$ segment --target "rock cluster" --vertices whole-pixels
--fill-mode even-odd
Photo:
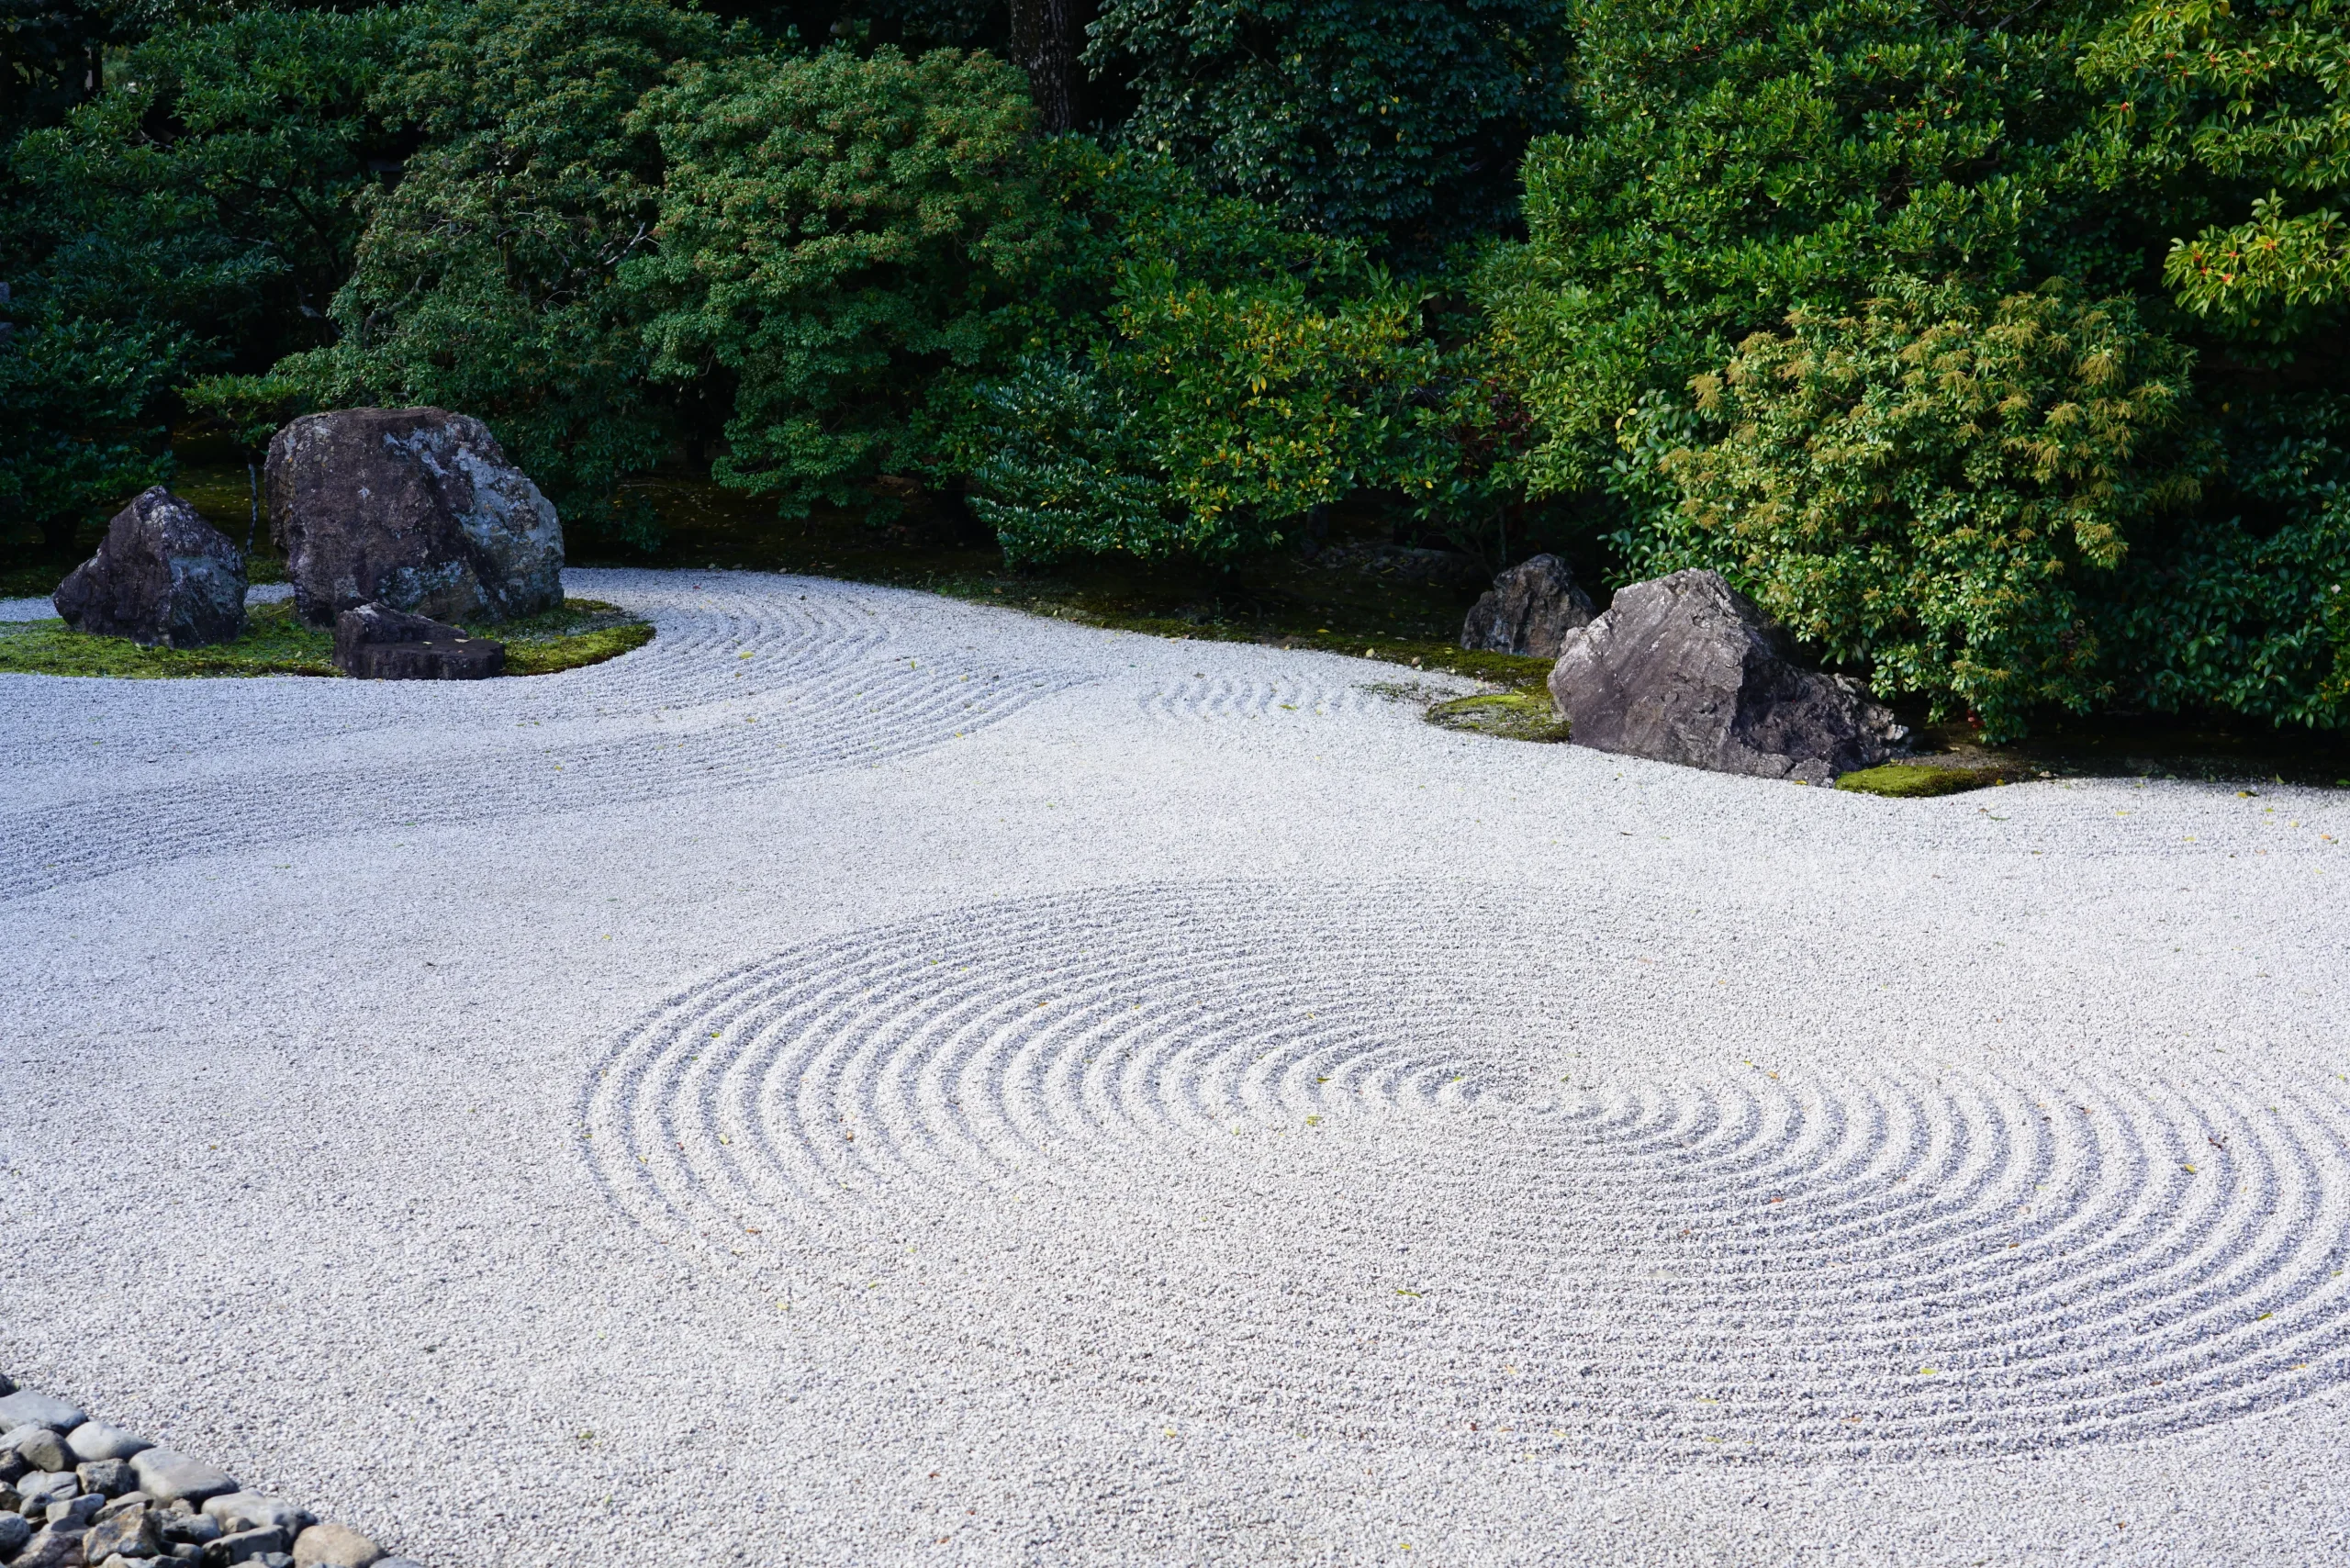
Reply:
[[[320,1522],[294,1504],[244,1491],[232,1476],[207,1462],[164,1450],[119,1428],[92,1419],[69,1402],[17,1386],[0,1375],[0,1562],[10,1568],[165,1568],[177,1562],[216,1568],[249,1563],[260,1568],[420,1568],[410,1558],[388,1557],[367,1538],[342,1525]]]
[[[1881,765],[1908,734],[1856,681],[1805,668],[1794,660],[1785,633],[1715,572],[1692,568],[1617,591],[1608,610],[1566,638],[1550,680],[1551,693],[1576,745],[1720,771],[1829,785],[1842,772]]]
[[[204,521],[188,502],[159,485],[139,495],[113,519],[95,557],[75,568],[56,589],[51,600],[62,620],[80,633],[129,638],[143,644],[189,648],[231,642],[245,631],[246,567],[236,543]]]
[[[304,416],[277,431],[268,450],[265,476],[274,536],[283,550],[298,611],[313,625],[331,626],[342,611],[371,602],[442,621],[500,621],[534,614],[562,603],[563,532],[555,510],[527,476],[509,464],[498,443],[480,420],[435,408],[349,409]]]
[[[1492,588],[1480,598],[1465,618],[1460,642],[1462,649],[1555,658],[1567,634],[1590,623],[1595,615],[1593,602],[1575,581],[1568,566],[1554,554],[1538,554],[1494,577]]]
[[[375,603],[342,611],[335,621],[333,662],[346,675],[363,679],[482,679],[503,674],[506,646],[494,639],[470,637],[458,629],[422,616],[408,614]]]

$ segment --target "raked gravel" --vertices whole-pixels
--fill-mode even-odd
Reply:
[[[561,677],[441,686],[291,679],[126,682],[0,677],[0,1368],[438,1567],[907,1562],[2305,1563],[2350,1556],[2350,794],[2077,779],[1895,802],[1429,728],[1382,663],[1103,632],[887,589],[755,574],[572,571],[567,586],[655,620],[646,649]]]

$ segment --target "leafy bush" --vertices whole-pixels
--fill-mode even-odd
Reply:
[[[2163,274],[2185,308],[2234,335],[2281,343],[2332,319],[2350,298],[2350,233],[2334,205],[2350,198],[2350,15],[2336,0],[2150,0],[2109,27],[2084,62],[2084,76],[2109,92],[2109,122],[2136,136],[2138,156],[2161,175],[2206,189],[2214,203],[2250,212],[2243,221],[2206,227],[2194,240],[2174,240]]]
[[[39,529],[50,554],[69,550],[80,524],[106,515],[127,497],[170,476],[162,427],[146,422],[147,410],[180,347],[148,331],[125,330],[76,318],[60,320],[21,310],[13,333],[0,342],[0,534],[29,525]]]
[[[1105,158],[1069,142],[1046,161],[1064,218],[1061,244],[1043,282],[1046,307],[1019,373],[976,387],[979,409],[962,440],[973,466],[971,505],[1016,560],[1092,553],[1222,559],[1281,543],[1283,523],[1362,487],[1397,484],[1419,448],[1412,402],[1434,374],[1434,353],[1421,329],[1418,297],[1366,264],[1356,246],[1280,231],[1255,205],[1206,195],[1160,158]]]
[[[324,308],[348,272],[360,225],[351,205],[389,143],[364,106],[384,55],[404,25],[402,13],[380,10],[355,14],[258,11],[206,26],[167,28],[123,56],[112,89],[73,109],[63,124],[26,136],[12,158],[18,188],[0,249],[68,316],[121,323],[187,355],[162,369],[167,382],[198,368],[238,363],[257,369],[286,352],[323,341]]]
[[[2278,722],[2336,729],[2350,722],[2350,400],[2335,396],[2259,398],[2233,431],[2226,470],[2215,476],[2216,502],[2184,522],[2160,548],[2141,551],[2113,622],[2120,662],[2132,678],[2127,696],[2162,709],[2217,708]]]
[[[2093,302],[2065,287],[2010,297],[1983,309],[1954,300],[1951,290],[1910,286],[1847,316],[1796,311],[1786,331],[1750,337],[1720,374],[1695,381],[1699,415],[1720,439],[1671,453],[1662,466],[1683,498],[1644,537],[1643,573],[1697,564],[1717,566],[1796,634],[1842,661],[1868,665],[1879,691],[1924,693],[1942,712],[1964,706],[1995,740],[2020,734],[2032,707],[2048,702],[2083,711],[2116,690],[2098,622],[2134,522],[2194,498],[2194,477],[2162,443],[2188,397],[2188,355],[2142,327],[2128,301]]]
[[[656,135],[668,162],[653,252],[628,263],[627,282],[650,303],[655,375],[679,385],[722,376],[733,387],[727,451],[712,469],[727,485],[778,493],[784,511],[863,502],[876,476],[928,468],[944,435],[933,397],[941,382],[994,363],[1016,329],[1015,287],[1050,246],[1048,214],[1028,152],[1029,112],[1018,73],[989,56],[940,49],[913,61],[889,48],[865,60],[840,49],[803,57],[775,53],[681,68],[674,84],[649,94],[630,127]]]
[[[2099,294],[2132,283],[2149,237],[2129,228],[2137,208],[2121,184],[2132,167],[2105,156],[2089,125],[2095,104],[2075,75],[2087,28],[2061,8],[2045,24],[1971,28],[1930,0],[1591,0],[1573,8],[1575,128],[1534,144],[1524,167],[1529,243],[1495,257],[1483,278],[1499,342],[1515,361],[1545,436],[1528,470],[1538,490],[1600,488],[1617,453],[1615,427],[1646,390],[1678,395],[1690,376],[1720,364],[1749,333],[1776,326],[1791,309],[1842,313],[1899,274],[1963,280],[1985,301],[2062,274]]]
[[[1129,148],[1169,156],[1197,174],[1210,189],[1266,204],[1291,223],[1334,235],[1398,244],[1430,259],[1441,244],[1515,225],[1516,165],[1529,135],[1558,127],[1563,115],[1566,40],[1559,6],[1528,0],[1110,0],[1092,27],[1087,58],[1098,71],[1128,71],[1136,107],[1120,133]]]

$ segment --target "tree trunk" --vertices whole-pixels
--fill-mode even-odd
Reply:
[[[1015,62],[1027,75],[1041,130],[1055,135],[1073,129],[1078,125],[1079,53],[1081,44],[1080,0],[1011,0],[1012,50]]]

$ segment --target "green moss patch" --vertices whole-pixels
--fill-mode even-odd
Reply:
[[[292,675],[336,677],[330,632],[302,622],[289,600],[250,607],[247,632],[232,643],[197,649],[149,648],[125,639],[73,633],[59,619],[0,624],[0,673],[139,678],[175,678]],[[504,625],[472,625],[466,631],[507,642],[509,676],[540,675],[592,665],[643,645],[654,635],[652,625],[612,605],[592,600],[567,600],[559,610]]]
[[[590,599],[568,599],[559,608],[534,617],[497,625],[467,625],[469,633],[498,638],[506,644],[508,676],[544,675],[596,664],[641,647],[654,637],[652,624],[616,606]]]
[[[1472,696],[1434,704],[1427,713],[1427,721],[1442,727],[1514,740],[1545,743],[1563,742],[1569,738],[1569,724],[1557,712],[1548,690],[1538,689]]]
[[[1898,799],[1927,798],[1958,793],[2009,782],[2009,772],[2000,769],[1944,766],[1929,763],[1894,763],[1846,773],[1837,778],[1835,789]]]

